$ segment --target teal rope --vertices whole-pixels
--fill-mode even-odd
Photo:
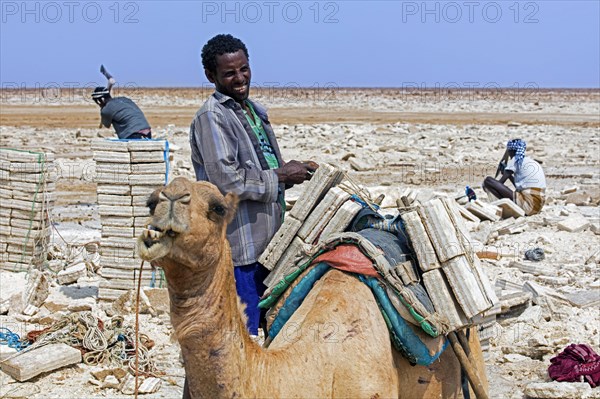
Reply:
[[[8,345],[8,347],[16,349],[18,352],[30,345],[28,341],[21,341],[19,335],[4,327],[0,327],[0,344],[4,345]]]

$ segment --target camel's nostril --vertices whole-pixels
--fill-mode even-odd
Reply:
[[[179,200],[179,202],[186,204],[190,203],[191,199],[191,195],[189,194],[185,194],[187,195],[183,195]]]

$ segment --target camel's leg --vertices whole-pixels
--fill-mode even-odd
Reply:
[[[191,399],[188,382],[187,376],[186,375],[185,379],[182,399]]]

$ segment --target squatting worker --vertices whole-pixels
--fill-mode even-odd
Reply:
[[[484,190],[498,198],[508,198],[512,200],[520,207],[524,210],[526,215],[533,215],[539,213],[544,205],[546,182],[544,173],[540,164],[531,158],[525,155],[526,146],[526,142],[520,139],[513,139],[508,142],[505,154],[500,164],[498,173],[502,172],[502,177],[498,180],[489,176],[484,179],[483,186]],[[504,184],[508,178],[516,188],[514,192]]]
[[[110,82],[108,87],[96,87],[91,96],[101,109],[101,125],[108,128],[112,125],[116,132],[119,139],[151,139],[151,128],[141,109],[130,99],[126,97],[117,97],[113,98],[110,93]]]
[[[261,316],[258,306],[260,296],[264,293],[265,287],[262,283],[269,271],[257,261],[281,225],[285,209],[284,190],[294,185],[310,179],[318,165],[313,162],[283,161],[277,142],[264,107],[249,97],[251,74],[248,50],[242,41],[228,34],[219,34],[208,41],[203,48],[201,55],[206,78],[215,85],[215,91],[198,111],[191,125],[190,134],[191,156],[197,180],[208,181],[216,185],[223,193],[232,192],[238,195],[240,200],[236,216],[227,229],[227,237],[231,247],[237,291],[242,302],[246,304],[247,326],[251,335],[257,335]]]

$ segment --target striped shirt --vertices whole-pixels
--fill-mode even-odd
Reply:
[[[197,180],[210,182],[216,185],[222,193],[233,192],[239,196],[240,201],[235,218],[227,227],[227,237],[231,246],[234,266],[242,266],[256,262],[281,224],[282,216],[281,197],[285,188],[283,184],[279,184],[276,173],[269,167],[257,138],[248,122],[240,105],[231,98],[219,92],[214,92],[196,114],[190,129],[191,156]],[[284,164],[275,136],[267,117],[266,109],[256,102],[252,102],[254,110],[263,123],[263,127],[280,165]]]

